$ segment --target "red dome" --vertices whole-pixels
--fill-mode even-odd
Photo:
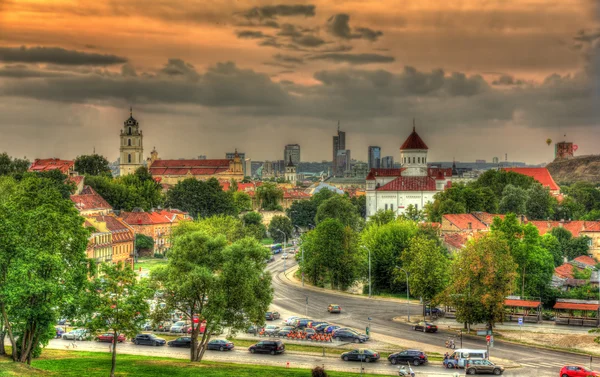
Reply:
[[[426,144],[424,142],[416,132],[414,127],[413,126],[413,131],[405,141],[400,148],[400,150],[408,150],[412,149],[423,150],[427,150],[428,148]]]

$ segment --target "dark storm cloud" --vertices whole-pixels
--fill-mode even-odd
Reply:
[[[285,24],[281,25],[281,30],[276,34],[279,36],[297,37],[301,37],[302,36],[302,32],[298,29],[296,25],[290,24]]]
[[[267,37],[269,37],[260,31],[244,30],[240,30],[242,31],[237,31],[236,34],[238,38],[247,39],[262,39]]]
[[[580,30],[574,38],[573,38],[575,41],[584,42],[590,43],[596,40],[600,39],[600,30],[593,31],[585,30]]]
[[[68,50],[57,47],[29,47],[22,46],[20,47],[0,47],[0,61],[9,62],[38,63],[48,63],[66,65],[97,65],[102,66],[120,64],[127,62],[126,58],[113,55],[105,55],[94,53],[89,53],[72,50]]]
[[[271,19],[279,17],[300,16],[311,17],[315,16],[315,5],[291,5],[279,4],[277,5],[271,5],[252,8],[241,14],[248,19]]]
[[[497,79],[492,81],[492,85],[504,85],[508,86],[517,85],[521,85],[525,83],[523,80],[517,79],[510,75],[503,74]]]
[[[324,60],[331,61],[337,63],[347,63],[355,65],[369,64],[380,63],[390,63],[395,61],[395,57],[369,53],[357,54],[329,53],[326,53],[312,56],[307,59],[312,60]]]
[[[328,32],[334,36],[345,39],[365,39],[371,41],[376,41],[379,37],[383,35],[383,31],[374,30],[364,27],[355,28],[354,32],[352,32],[349,23],[350,17],[346,14],[337,14],[329,18],[327,25]]]
[[[65,72],[59,72],[48,70],[39,69],[36,67],[31,67],[27,65],[21,64],[15,65],[7,65],[0,68],[0,77],[11,78],[34,78],[57,77],[62,77],[69,76],[72,74]]]
[[[303,58],[290,55],[278,54],[277,54],[272,57],[276,60],[276,61],[290,63],[303,64],[304,62]]]
[[[159,71],[159,75],[165,75],[169,77],[184,77],[187,79],[198,79],[199,76],[194,67],[190,64],[180,59],[169,59],[167,64]]]
[[[304,35],[297,38],[293,38],[293,42],[301,46],[308,47],[317,47],[322,45],[326,43],[323,39],[313,35]]]

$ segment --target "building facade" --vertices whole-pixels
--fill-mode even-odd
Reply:
[[[121,176],[131,174],[133,174],[137,168],[142,167],[144,162],[143,151],[143,136],[142,132],[139,128],[139,124],[137,120],[132,117],[132,110],[130,107],[130,117],[124,122],[124,126],[120,133],[120,159],[119,172]]]
[[[390,169],[394,168],[394,160],[393,156],[386,156],[381,158],[381,162],[380,164],[382,169]]]
[[[368,149],[368,167],[369,169],[374,168],[379,169],[377,168],[381,168],[381,148],[378,146],[369,146]]]
[[[59,170],[66,175],[70,175],[74,173],[74,160],[62,160],[55,158],[51,158],[49,159],[36,159],[29,168],[28,171],[33,172],[41,172],[53,170]]]
[[[285,180],[289,182],[293,185],[295,186],[297,183],[297,169],[292,160],[292,156],[290,155],[289,157],[289,161],[286,167],[285,176]]]
[[[291,157],[291,159],[292,163],[297,167],[299,164],[301,160],[301,152],[300,145],[298,144],[287,144],[284,148],[284,161],[289,161]]]
[[[181,211],[172,209],[168,210],[163,209],[149,212],[141,211],[125,212],[121,213],[121,220],[131,227],[136,234],[142,234],[152,238],[154,242],[154,247],[153,252],[158,253],[163,253],[170,249],[171,245],[171,234],[172,228],[178,225],[182,221],[190,220],[189,214]]]
[[[242,168],[244,175],[245,176],[249,175],[249,169],[247,172],[246,163],[246,157],[245,153],[238,153],[239,157],[241,160],[242,164]],[[236,152],[227,152],[225,157],[226,157],[227,160],[233,160],[235,157]]]
[[[332,169],[331,174],[334,176],[343,176],[346,169],[343,167],[346,166],[346,153],[345,132],[340,130],[338,121],[337,135],[333,137],[333,144],[332,146],[333,150]]]

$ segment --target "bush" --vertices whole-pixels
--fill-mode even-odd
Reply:
[[[319,366],[314,367],[311,372],[312,373],[312,377],[327,377],[327,374],[324,368]]]
[[[163,259],[164,257],[165,256],[161,253],[155,252],[154,255],[155,258]]]

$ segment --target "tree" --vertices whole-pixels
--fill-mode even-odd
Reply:
[[[36,175],[26,175],[19,183],[3,182],[2,188],[10,192],[10,197],[0,200],[0,289],[0,308],[7,334],[12,346],[12,360],[30,363],[32,357],[40,354],[42,345],[46,344],[53,337],[52,329],[59,314],[57,309],[61,304],[75,300],[83,286],[86,279],[87,267],[86,249],[89,232],[83,226],[83,220],[69,199],[64,198],[63,193],[54,180]]]
[[[336,195],[324,201],[318,206],[317,213],[315,217],[315,225],[327,219],[337,219],[345,225],[350,227],[355,230],[360,230],[362,224],[361,219],[356,208],[346,196]]]
[[[540,183],[536,183],[527,190],[527,198],[525,204],[525,213],[530,220],[544,220],[550,218],[552,215],[552,198],[548,188],[544,188]]]
[[[148,300],[153,296],[152,292],[144,282],[138,282],[137,275],[132,269],[120,262],[116,264],[102,264],[100,268],[101,277],[97,277],[91,282],[89,291],[85,294],[86,306],[90,313],[94,313],[87,325],[93,334],[99,330],[105,331],[111,330],[113,338],[110,376],[115,377],[117,346],[118,335],[122,334],[127,338],[132,338],[140,331],[149,311]]]
[[[583,206],[584,212],[588,212],[595,209],[600,209],[600,190],[593,184],[586,182],[577,182],[567,189],[568,195],[573,198],[573,200]]]
[[[235,208],[238,213],[241,212],[252,211],[252,200],[248,193],[244,192],[236,191],[232,193]]]
[[[586,236],[581,236],[577,237],[574,237],[569,241],[567,251],[566,249],[566,254],[569,260],[575,259],[579,256],[584,255],[588,255],[589,252],[590,238]]]
[[[265,225],[262,223],[263,218],[261,214],[256,212],[247,212],[242,219],[244,226],[244,232],[246,236],[255,238],[259,241],[266,237],[267,230]]]
[[[320,190],[311,197],[311,201],[315,202],[316,207],[320,206],[323,202],[335,196],[339,196],[341,195],[337,193],[328,189],[324,189],[326,188]]]
[[[232,178],[230,181],[230,183],[228,191],[232,192],[230,193],[234,193],[238,192],[238,184],[236,180]]]
[[[345,290],[358,280],[364,271],[364,253],[358,247],[358,236],[352,229],[336,219],[327,219],[317,225],[313,231],[306,233],[302,236],[302,247],[304,251],[304,261],[300,263],[301,269],[312,284],[320,286],[330,284],[333,289]]]
[[[141,234],[136,234],[135,237],[135,244],[136,252],[138,252],[143,249],[148,249],[152,250],[154,247],[154,241],[151,237]]]
[[[90,155],[84,155],[78,156],[75,160],[75,169],[78,173],[83,175],[102,176],[112,177],[111,169],[110,169],[108,160],[103,156],[96,154]]]
[[[267,182],[264,183],[256,189],[256,197],[259,202],[262,209],[267,211],[271,211],[282,210],[281,206],[279,203],[283,198],[283,191],[274,183]]]
[[[244,238],[245,234],[243,221],[236,217],[221,215],[216,215],[211,217],[199,219],[193,222],[189,221],[183,222],[173,229],[172,233],[172,237],[176,237],[180,235],[195,231],[200,231],[212,237],[217,237],[221,235],[225,236],[227,242],[232,243]]]
[[[403,281],[397,281],[396,278],[395,266],[402,265],[401,257],[410,244],[410,240],[417,234],[418,228],[415,222],[399,219],[385,224],[379,225],[374,224],[364,229],[361,234],[361,243],[366,249],[371,252],[372,288],[374,292],[383,292],[396,293],[405,290],[406,286]]]
[[[396,215],[393,210],[379,210],[368,219],[367,224],[368,226],[373,225],[380,226],[391,222],[395,220],[396,219]]]
[[[290,240],[292,236],[293,227],[291,222],[289,218],[285,216],[281,216],[277,215],[272,218],[269,224],[269,228],[268,229],[270,237],[273,238],[274,242],[280,243],[284,242],[284,233],[285,235],[285,239]]]
[[[423,236],[416,236],[410,240],[408,249],[401,256],[402,264],[408,274],[411,295],[423,298],[423,313],[425,313],[425,305],[432,300],[445,289],[449,280],[449,264],[448,252],[441,247],[436,241]],[[404,278],[404,274],[396,270],[397,278]]]
[[[141,208],[148,211],[163,204],[164,200],[161,185],[153,180],[152,177],[145,167],[140,167],[133,174],[115,178],[111,178],[107,176],[86,176],[86,184],[90,186],[101,196],[115,209],[127,211],[131,211],[135,208]]]
[[[513,213],[519,215],[524,214],[526,210],[526,206],[527,194],[526,190],[519,187],[508,184],[504,189],[502,194],[502,198],[499,205],[499,209],[501,213]]]
[[[410,204],[411,205],[408,205],[405,211],[402,215],[403,218],[409,220],[418,222],[424,220],[425,215],[423,211],[417,209],[414,205]]]
[[[271,275],[265,270],[266,262],[270,252],[255,240],[246,238],[227,246],[227,241],[223,235],[211,236],[193,227],[189,227],[176,234],[173,240],[173,247],[170,252],[168,264],[151,271],[151,278],[164,293],[161,299],[169,308],[180,310],[189,321],[205,322],[205,332],[199,337],[199,325],[193,327],[190,354],[190,361],[201,361],[212,333],[220,331],[224,327],[230,328],[233,334],[240,330],[247,329],[250,324],[262,322],[272,300]]]
[[[0,176],[6,175],[19,174],[25,173],[28,169],[31,163],[25,157],[24,159],[12,158],[5,152],[0,154]]]
[[[555,199],[552,202],[554,217],[555,220],[562,220],[577,219],[581,218],[585,220],[583,217],[585,216],[585,206],[577,201],[571,197],[566,196],[560,203]]]
[[[497,198],[502,197],[506,186],[511,185],[526,190],[536,182],[532,177],[510,171],[498,170],[488,170],[475,181],[472,186],[476,188],[483,188],[487,187],[492,190]]]
[[[554,263],[555,267],[559,266],[563,264],[563,254],[562,250],[561,245],[558,239],[550,233],[544,235],[541,239],[541,243],[542,247],[546,249],[552,256]]]
[[[167,192],[167,196],[166,205],[172,207],[188,212],[194,218],[200,217],[201,218],[210,217],[216,215],[237,215],[236,207],[231,193],[224,191],[218,181],[214,178],[204,181],[197,180],[193,178],[189,178],[179,182]]]
[[[317,207],[316,200],[313,199],[309,200],[300,200],[292,202],[291,206],[286,210],[286,214],[291,220],[293,226],[308,227],[314,225],[314,221],[317,211]]]
[[[328,376],[324,368],[319,366],[315,366],[311,371],[311,373],[312,377],[326,377]]]
[[[457,321],[471,324],[485,322],[490,330],[496,322],[504,320],[504,298],[509,295],[514,285],[517,266],[512,257],[507,242],[494,235],[490,234],[470,241],[464,249],[457,256],[452,264],[451,283],[440,296],[441,300],[456,308],[456,317]]]
[[[365,194],[360,196],[355,196],[350,199],[351,202],[355,207],[359,216],[364,219],[366,216],[366,198]]]

